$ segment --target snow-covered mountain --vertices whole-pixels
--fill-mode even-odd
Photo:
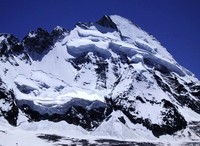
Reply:
[[[0,34],[0,138],[6,139],[13,138],[12,142],[5,143],[1,140],[0,145],[27,144],[26,139],[31,138],[36,141],[40,138],[47,139],[49,134],[56,134],[58,139],[54,144],[69,142],[69,138],[76,139],[94,140],[99,139],[115,139],[129,141],[152,142],[179,142],[200,141],[200,133],[198,129],[200,126],[200,83],[196,77],[189,71],[177,63],[174,59],[160,43],[160,42],[127,19],[116,15],[104,16],[95,23],[77,23],[71,31],[58,26],[50,33],[41,28],[28,33],[21,42],[17,38],[10,34]],[[37,143],[44,145],[42,140]],[[45,143],[50,146],[52,143]],[[19,137],[23,135],[26,138]],[[56,139],[54,135],[52,139]]]

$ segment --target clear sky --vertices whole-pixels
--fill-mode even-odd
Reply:
[[[200,0],[0,0],[0,33],[9,33],[13,34],[21,40],[30,30],[35,30],[38,26],[50,31],[57,25],[61,26],[65,28],[72,29],[76,22],[87,22],[91,21],[94,22],[104,15],[110,15],[115,14],[120,15],[129,19],[146,31],[155,36],[167,49],[180,64],[191,71],[200,79],[200,7]]]

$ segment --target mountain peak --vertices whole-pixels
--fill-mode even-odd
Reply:
[[[26,129],[27,126],[32,128],[39,127],[42,122],[45,125],[53,124],[46,129],[52,128],[49,132],[55,130],[55,125],[59,125],[59,133],[61,128],[65,127],[70,128],[82,136],[89,136],[101,139],[105,135],[114,138],[126,139],[128,135],[135,141],[139,138],[151,141],[153,139],[159,141],[166,138],[185,140],[200,139],[198,130],[194,131],[200,126],[200,82],[184,68],[178,64],[163,46],[153,37],[127,19],[116,15],[104,16],[95,23],[77,23],[74,29],[69,31],[61,27],[57,27],[50,33],[40,27],[34,31],[29,32],[22,42],[7,34],[0,35],[0,125],[2,119],[13,125],[20,131]],[[17,53],[12,50],[19,44],[22,50]],[[63,135],[68,134],[68,132],[63,131]],[[0,138],[2,134],[0,127]]]
[[[70,31],[60,26],[56,26],[51,33],[52,39],[53,37],[54,42],[62,40],[69,32]]]
[[[23,49],[23,47],[17,38],[11,34],[9,34],[3,33],[5,34],[0,34],[0,55],[1,53],[0,57],[1,55],[5,55],[8,56],[8,54],[17,53],[21,52]]]
[[[108,28],[116,29],[117,31],[117,27],[115,23],[114,23],[110,17],[111,16],[104,15],[101,19],[96,22],[98,24]]]
[[[42,28],[38,28],[37,30],[29,32],[28,34],[22,41],[24,45],[24,46],[27,50],[27,51],[31,52],[35,52],[39,54],[43,53],[45,50],[50,48],[53,44],[53,38],[52,38],[50,33]]]

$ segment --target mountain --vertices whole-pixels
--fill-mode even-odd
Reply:
[[[80,22],[75,25],[74,29],[68,30],[58,26],[51,32],[48,32],[41,28],[30,32],[20,41],[14,36],[10,34],[0,34],[0,137],[3,138],[0,145],[31,145],[26,139],[31,139],[40,145],[85,144],[94,143],[101,145],[106,143],[110,145],[122,144],[149,144],[156,145],[173,143],[178,144],[199,143],[200,139],[200,82],[192,73],[177,63],[170,53],[162,46],[158,40],[125,18],[115,15],[110,16],[104,16],[96,22],[84,23]]]

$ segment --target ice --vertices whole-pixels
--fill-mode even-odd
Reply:
[[[116,32],[114,32],[110,33],[112,32],[102,33],[99,31],[98,31],[96,27],[92,28],[91,26],[91,29],[83,30],[85,29],[79,29],[78,32],[79,36],[82,37],[86,37],[90,39],[91,38],[96,38],[100,40],[105,40],[103,41],[108,40],[112,40],[110,39],[115,40],[120,40],[119,38],[119,34]]]
[[[149,45],[148,43],[142,40],[138,39],[136,39],[135,42],[137,47],[141,49],[145,50],[151,53],[156,53],[156,49],[155,49],[150,46]]]
[[[165,60],[159,57],[157,57],[151,54],[144,54],[143,57],[144,59],[148,60],[147,63],[147,65],[151,65],[156,67],[154,68],[157,69],[162,72],[174,72],[181,76],[185,76],[186,75],[184,71],[182,70],[181,69],[179,66]]]
[[[69,92],[63,95],[61,95],[57,98],[69,97],[76,98],[84,99],[92,101],[97,100],[104,102],[104,97],[102,97],[99,95],[94,93],[90,93],[87,91],[88,92],[80,91],[71,91],[73,92]]]
[[[121,56],[122,55],[126,54],[127,56],[131,57],[138,53],[137,50],[137,48],[133,46],[129,45],[130,46],[126,46],[120,43],[111,42],[110,44],[109,42],[109,47],[112,51]]]
[[[111,56],[111,53],[106,49],[102,49],[104,48],[108,48],[106,47],[98,47],[98,44],[93,44],[81,45],[77,47],[73,46],[69,46],[71,45],[69,43],[67,48],[68,52],[68,53],[75,57],[78,57],[88,53],[89,52],[94,52],[92,53],[96,54],[105,59],[108,58],[112,57]],[[85,43],[84,39],[83,42]],[[78,43],[80,43],[79,41]]]

